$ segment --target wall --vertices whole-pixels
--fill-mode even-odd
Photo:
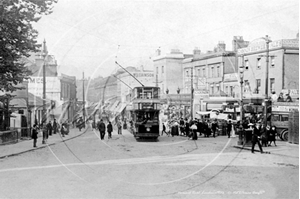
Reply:
[[[283,89],[299,89],[299,54],[285,54],[284,57],[284,74],[285,74],[284,78]]]

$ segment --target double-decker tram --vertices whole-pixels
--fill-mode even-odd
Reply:
[[[136,87],[132,90],[131,99],[131,104],[130,113],[131,125],[130,129],[132,134],[137,138],[155,138],[155,139],[159,137],[159,114],[161,106],[160,101],[160,87]]]

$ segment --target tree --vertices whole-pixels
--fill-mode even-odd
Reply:
[[[25,65],[21,58],[28,57],[30,52],[37,52],[40,46],[37,42],[38,31],[33,28],[32,24],[37,22],[43,15],[47,15],[52,12],[53,4],[57,2],[57,0],[0,0],[0,91],[12,92],[21,88],[16,86],[26,80],[31,73],[24,65]]]

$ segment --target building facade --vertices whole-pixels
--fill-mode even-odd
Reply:
[[[231,81],[225,81],[224,83],[224,78],[230,74],[235,74],[237,70],[237,66],[235,64],[235,53],[232,51],[226,51],[226,47],[223,42],[219,42],[219,43],[213,52],[208,52],[204,54],[198,53],[194,53],[193,58],[188,58],[183,60],[182,64],[183,70],[183,84],[184,88],[183,93],[191,93],[191,82],[193,82],[194,96],[193,112],[198,111],[205,111],[209,108],[207,102],[210,97],[231,94],[233,94],[232,88],[236,85],[238,79],[231,79]],[[225,89],[227,89],[225,94]]]
[[[299,41],[298,37],[293,39],[284,39],[272,41],[269,44],[269,50],[267,50],[267,45],[265,39],[258,39],[251,42],[247,48],[242,48],[238,50],[238,54],[242,57],[239,60],[239,64],[244,66],[244,96],[250,96],[255,95],[263,97],[270,96],[273,91],[274,91],[278,94],[284,90],[299,90]],[[268,75],[268,87],[266,87],[266,79]],[[269,56],[267,61],[267,52]],[[268,68],[268,74],[267,73],[267,66]]]
[[[190,57],[192,57],[192,55],[184,54],[178,50],[177,49],[173,49],[170,51],[172,52],[162,56],[160,50],[157,50],[157,55],[153,60],[153,64],[154,78],[153,80],[157,86],[161,88],[161,94],[165,94],[167,90],[170,94],[176,94],[178,88],[182,90],[183,90],[183,88],[182,84],[183,78],[182,74],[183,74],[182,62],[185,58]]]
[[[61,101],[63,101],[62,105],[63,115],[61,116],[62,120],[63,120],[73,121],[76,113],[76,100],[77,102],[76,95],[76,77],[74,76],[70,76],[63,74],[61,74],[60,79],[60,87],[61,85],[60,93]]]

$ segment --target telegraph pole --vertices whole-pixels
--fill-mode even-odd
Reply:
[[[190,112],[191,110],[191,120],[193,120],[193,91],[194,93],[193,84],[193,67],[191,67],[191,106],[190,104],[191,108]]]
[[[268,97],[269,77],[269,56],[270,58],[269,53],[269,44],[271,41],[268,36],[267,34],[265,38],[263,38],[266,42],[266,54],[265,56],[263,55],[260,57],[266,57],[266,67],[265,84],[265,94],[264,105],[265,103],[264,112],[264,125],[267,126],[267,109],[269,105],[268,101],[269,101]]]
[[[43,48],[42,55],[44,59],[43,68],[43,112],[42,116],[43,114],[42,121],[44,123],[46,123],[47,118],[46,114],[47,116],[46,107],[46,61],[47,57],[46,42],[44,38],[43,44]]]
[[[85,96],[84,83],[85,79],[84,78],[84,71],[83,73],[83,81],[82,79],[83,83],[83,86],[82,84],[83,88],[83,110],[82,108],[83,114],[83,120],[85,125]]]

